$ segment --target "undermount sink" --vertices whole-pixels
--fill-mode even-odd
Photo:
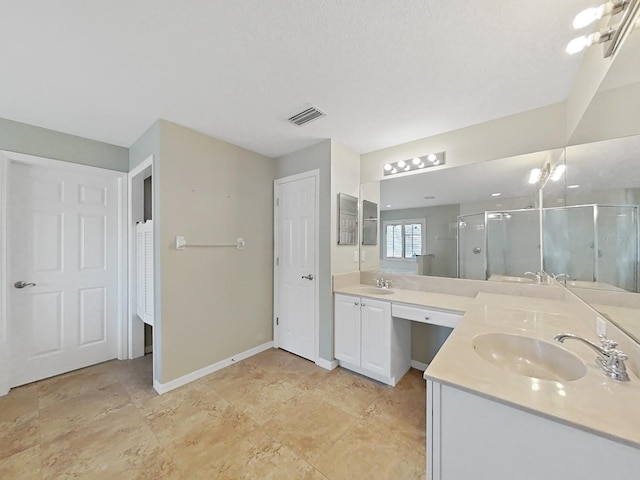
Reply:
[[[556,381],[569,381],[576,380],[584,376],[587,371],[585,364],[576,356],[563,348],[541,340],[520,335],[499,333],[488,333],[477,335],[472,341],[475,352],[481,357],[497,366],[517,374],[533,378]]]
[[[394,293],[393,291],[388,289],[376,287],[359,287],[359,291],[364,295],[389,295]]]

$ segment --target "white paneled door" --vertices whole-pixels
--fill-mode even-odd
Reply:
[[[307,176],[302,178],[296,177],[290,181],[283,180],[276,182],[277,235],[276,256],[277,295],[276,306],[278,320],[276,328],[277,346],[305,358],[316,361],[316,345],[317,341],[316,310],[317,283],[316,260],[317,237],[316,232],[316,176]]]
[[[8,321],[11,355],[10,387],[20,385],[111,359],[117,357],[118,263],[118,179],[113,176],[82,170],[57,168],[11,162],[7,212],[9,304]]]

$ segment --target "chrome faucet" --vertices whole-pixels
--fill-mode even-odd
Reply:
[[[619,344],[612,340],[608,339],[603,335],[599,335],[601,345],[598,345],[588,340],[574,334],[568,333],[555,335],[554,340],[558,341],[562,343],[567,339],[573,339],[581,341],[596,351],[599,355],[596,359],[596,363],[601,369],[606,377],[620,381],[629,381],[629,377],[627,373],[624,361],[628,359],[628,355],[616,348]]]
[[[529,275],[533,277],[536,281],[536,283],[541,283],[542,281],[542,273],[540,272],[536,273],[528,271],[524,273],[525,276]]]
[[[570,278],[570,276],[568,274],[564,273],[561,273],[553,275],[553,278],[556,280],[558,280],[562,278],[569,280]]]
[[[391,282],[390,280],[386,280],[383,278],[382,278],[374,280],[376,281],[376,285],[378,288],[387,289],[390,287]]]

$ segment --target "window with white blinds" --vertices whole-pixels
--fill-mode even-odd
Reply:
[[[414,259],[416,255],[421,255],[425,247],[425,241],[426,231],[424,218],[416,220],[409,220],[387,221],[383,223],[385,245],[384,246],[384,259],[410,260]]]

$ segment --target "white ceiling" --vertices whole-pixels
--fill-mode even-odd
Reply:
[[[334,138],[359,154],[566,100],[582,57],[565,55],[564,47],[576,34],[570,27],[573,16],[583,8],[600,4],[599,0],[195,0],[116,0],[97,2],[82,0],[0,0],[0,44],[3,48],[0,66],[0,117],[10,119],[128,147],[159,117],[270,156],[282,155],[326,138]],[[310,102],[327,112],[328,116],[301,128],[284,121]]]

